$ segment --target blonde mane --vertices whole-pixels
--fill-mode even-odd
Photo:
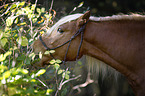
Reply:
[[[98,22],[103,21],[118,20],[145,20],[145,15],[136,14],[133,14],[129,15],[117,15],[102,17],[98,17],[90,16],[89,20]],[[52,32],[56,30],[59,26],[63,24],[77,19],[81,16],[84,15],[79,13],[77,14],[69,15],[62,18],[54,25],[46,32],[47,36]]]
[[[103,17],[94,17],[92,16],[91,15],[90,20],[95,21],[105,21],[118,20],[145,20],[145,15],[136,14],[132,14],[130,15],[116,15]]]
[[[117,70],[111,67],[105,63],[97,59],[90,56],[86,56],[88,55],[84,56],[85,58],[85,62],[88,67],[88,71],[89,69],[91,73],[95,73],[95,78],[99,78],[100,74],[101,74],[103,80],[105,78],[103,77],[109,76],[113,76],[115,79],[116,81],[119,75],[120,77],[120,73],[117,71],[115,71]]]

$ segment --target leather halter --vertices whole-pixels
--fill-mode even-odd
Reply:
[[[46,50],[51,51],[49,50],[54,50],[67,44],[68,42],[69,44],[68,45],[64,59],[63,61],[62,59],[62,63],[65,63],[67,54],[72,40],[76,38],[80,33],[81,35],[81,39],[80,44],[78,48],[76,59],[77,60],[79,55],[80,49],[82,45],[83,40],[84,30],[86,26],[86,25],[88,22],[88,21],[81,26],[83,27],[79,27],[81,28],[70,38],[71,39],[62,44],[56,47],[52,48],[47,47],[46,43],[42,40],[42,36],[40,34],[39,39],[44,47],[45,47]],[[50,56],[54,59],[56,58],[50,53]],[[62,32],[62,34],[63,34],[63,33]]]

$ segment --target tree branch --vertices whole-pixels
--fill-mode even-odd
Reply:
[[[58,90],[61,90],[62,86],[66,83],[73,80],[78,79],[80,76],[81,78],[81,75],[77,75],[79,76],[72,78],[65,81],[61,84],[60,85]]]
[[[90,84],[94,82],[95,81],[91,79],[90,76],[90,71],[87,76],[86,82],[82,84],[74,86],[72,89],[74,90],[77,89],[79,94],[81,91],[80,87],[81,89],[81,87],[85,87]]]

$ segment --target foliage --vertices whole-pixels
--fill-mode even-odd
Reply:
[[[47,25],[50,21],[52,17],[51,14],[45,13],[45,8],[36,8],[36,4],[32,4],[24,2],[15,2],[13,3],[4,5],[1,11],[1,18],[3,21],[3,28],[1,28],[0,33],[0,47],[1,51],[0,58],[0,83],[1,89],[0,93],[2,96],[9,95],[9,96],[14,95],[42,95],[47,94],[45,95],[50,95],[52,89],[47,88],[46,90],[42,90],[42,89],[35,86],[40,86],[40,79],[39,82],[37,78],[44,74],[46,71],[46,69],[41,69],[37,72],[29,68],[31,63],[36,61],[35,58],[36,54],[32,53],[32,50],[31,45],[38,35],[39,31],[42,26],[46,28]]]
[[[64,84],[75,79],[71,78],[70,80],[70,72],[67,67],[67,69],[66,70],[61,68],[59,64],[61,61],[57,59],[58,60],[54,60],[54,59],[50,61],[51,67],[50,65],[48,66],[44,69],[40,69],[36,70],[31,64],[34,64],[39,61],[42,57],[42,53],[37,54],[33,53],[32,46],[33,42],[38,38],[39,34],[42,34],[47,31],[49,24],[50,26],[52,22],[51,18],[55,15],[54,14],[46,12],[44,8],[40,8],[36,7],[36,4],[34,4],[28,3],[24,1],[22,2],[15,2],[8,4],[2,6],[4,7],[0,7],[1,9],[0,13],[0,17],[3,22],[1,22],[2,26],[0,30],[0,85],[1,89],[0,94],[2,96],[9,96],[26,95],[31,96],[35,95],[37,96],[46,95],[50,95],[54,94],[57,95],[58,93],[64,95],[68,92],[66,91],[68,87],[69,86],[64,86],[62,91],[61,89]],[[48,54],[53,53],[56,51],[54,50],[49,50],[51,51],[47,51],[43,54]],[[43,74],[45,74],[50,75],[48,78],[43,79]],[[46,84],[48,81],[53,83]],[[82,6],[82,2],[78,8]],[[52,73],[52,76],[50,74],[48,73]],[[55,80],[57,82],[52,82]]]
[[[45,8],[36,8],[36,4],[29,4],[31,3],[26,4],[26,2],[15,2],[11,4],[7,4],[2,8],[1,13],[1,19],[6,21],[1,22],[5,25],[1,28],[0,33],[0,50],[1,48],[0,60],[1,64],[0,65],[0,84],[2,91],[0,92],[2,96],[9,95],[14,95],[18,94],[25,95],[40,95],[44,94],[49,95],[52,91],[53,90],[48,88],[45,90],[43,90],[39,88],[35,88],[35,87],[40,85],[41,82],[40,82],[36,79],[46,72],[46,69],[41,69],[37,72],[34,71],[30,72],[30,69],[25,69],[28,67],[26,66],[31,66],[30,63],[35,61],[34,59],[36,54],[32,53],[31,49],[32,51],[31,45],[36,38],[41,27],[42,26],[46,28],[52,17],[51,14],[45,13]]]

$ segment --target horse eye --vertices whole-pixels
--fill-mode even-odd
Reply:
[[[60,28],[58,28],[57,32],[61,33],[65,32]]]

